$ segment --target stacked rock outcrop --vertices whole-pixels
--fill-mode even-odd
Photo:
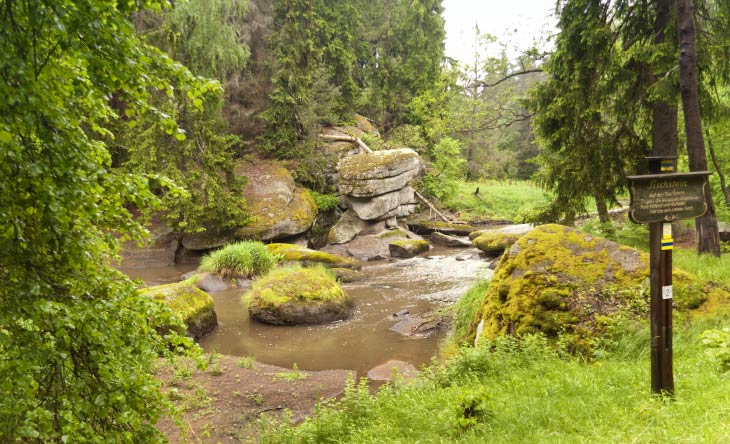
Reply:
[[[395,226],[395,218],[410,215],[415,211],[416,204],[414,191],[409,182],[420,175],[424,168],[421,158],[415,151],[409,148],[402,148],[360,154],[346,157],[340,162],[338,187],[344,204],[348,209],[345,215],[333,228],[328,239],[331,243],[344,243],[350,241],[368,226],[379,221],[386,221],[387,226]]]

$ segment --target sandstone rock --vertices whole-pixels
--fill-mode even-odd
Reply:
[[[121,246],[120,256],[122,268],[139,268],[171,266],[175,264],[175,256],[179,246],[179,235],[172,230],[162,219],[160,215],[156,214],[151,219],[149,223],[145,225],[151,236],[140,246],[137,241],[132,240],[124,242]]]
[[[471,247],[471,242],[457,237],[447,235],[440,232],[433,232],[430,236],[431,242],[436,245],[451,247]]]
[[[344,268],[331,268],[331,271],[335,273],[337,280],[342,283],[348,283],[357,282],[365,279],[365,275],[360,271],[354,269]]]
[[[448,330],[449,326],[448,319],[442,316],[438,316],[433,313],[428,313],[420,315],[410,315],[402,316],[402,319],[388,329],[407,337],[424,338],[430,337],[434,334]]]
[[[195,282],[197,287],[202,290],[209,293],[212,292],[224,291],[232,287],[231,281],[215,275],[209,272],[205,272],[195,276]]]
[[[365,198],[348,196],[346,199],[347,204],[361,220],[373,220],[384,219],[396,216],[404,216],[415,204],[414,190],[409,185],[399,190],[376,196]],[[398,211],[402,205],[406,205],[406,210],[402,211]]]
[[[501,254],[522,236],[521,234],[494,232],[489,232],[489,231],[482,234],[473,240],[473,244],[474,246],[488,255],[497,256]]]
[[[214,228],[206,228],[205,231],[184,234],[181,242],[182,246],[188,250],[199,251],[206,251],[222,247],[235,241],[235,238],[233,232],[227,231],[221,231]]]
[[[423,170],[423,164],[419,156],[414,150],[406,148],[392,150],[378,151],[371,154],[366,153],[348,157],[341,161],[340,168],[339,190],[341,194],[357,197],[371,197],[402,189],[407,185],[409,181],[420,175]]]
[[[266,244],[266,247],[271,254],[280,256],[284,262],[296,262],[305,266],[320,264],[332,268],[340,268],[359,269],[363,266],[356,259],[343,257],[338,255],[322,251],[314,250],[297,245],[280,243]]]
[[[505,334],[519,335],[540,332],[552,337],[561,333],[575,334],[577,347],[589,346],[591,340],[580,340],[599,333],[607,318],[619,313],[623,316],[645,317],[647,305],[648,254],[563,226],[551,224],[538,227],[520,238],[503,256],[471,325],[475,326],[484,321],[483,336],[489,338]],[[696,277],[675,269],[674,274],[674,301],[678,310],[696,307],[718,290],[710,286],[701,287]],[[471,337],[463,338],[471,342],[476,333],[472,329]]]
[[[367,372],[368,379],[372,381],[393,381],[394,376],[404,382],[408,382],[418,376],[418,372],[412,364],[403,361],[391,360],[372,369]]]
[[[517,225],[510,225],[496,229],[492,228],[477,230],[469,233],[469,238],[473,240],[474,239],[485,233],[490,233],[513,234],[522,235],[526,234],[531,231],[535,227],[531,224],[519,224]]]
[[[426,241],[422,240],[412,240],[397,240],[389,242],[389,250],[391,257],[410,258],[428,251],[430,247]]]
[[[351,210],[347,210],[334,226],[330,229],[327,240],[330,244],[343,244],[351,241],[367,227],[368,223],[358,218],[356,214]]]
[[[370,261],[386,259],[390,256],[389,252],[388,241],[382,239],[375,235],[368,235],[358,237],[346,246],[348,254],[362,261]]]
[[[254,163],[242,162],[236,166],[236,174],[245,176],[249,179],[243,194],[254,217],[253,222],[235,231],[235,237],[239,239],[274,240],[294,236],[305,232],[313,225],[317,210],[317,206],[308,190],[295,186],[292,176],[283,166],[276,162],[259,160]]]
[[[187,327],[187,334],[197,340],[214,329],[217,324],[217,317],[215,312],[213,299],[206,293],[197,287],[194,278],[186,281],[141,289],[140,293],[147,295],[168,306],[174,315],[178,317]],[[157,326],[161,329],[169,329],[169,326]]]
[[[331,275],[319,268],[288,267],[276,269],[254,282],[251,288],[243,297],[249,304],[248,309],[252,319],[275,325],[321,324],[346,319],[351,315],[354,307],[352,301]]]

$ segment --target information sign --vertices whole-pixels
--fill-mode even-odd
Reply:
[[[643,224],[655,222],[668,222],[681,219],[689,219],[704,215],[707,210],[704,187],[710,172],[704,172],[656,174],[636,176],[628,176],[631,199],[629,217],[633,222]]]

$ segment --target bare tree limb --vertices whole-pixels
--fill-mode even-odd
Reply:
[[[487,88],[496,86],[511,78],[522,75],[533,73],[540,73],[544,71],[538,67],[533,69],[529,69],[512,73],[505,76],[497,81],[492,83],[488,83],[483,81],[477,81],[481,86]]]
[[[452,222],[451,220],[437,209],[424,197],[417,191],[414,190],[415,195],[419,200],[425,204],[440,217],[443,221],[448,222]]]
[[[332,135],[320,134],[319,137],[326,140],[337,141],[345,141],[355,143],[364,151],[367,153],[373,153],[373,150],[368,147],[362,140],[356,137],[343,135]]]

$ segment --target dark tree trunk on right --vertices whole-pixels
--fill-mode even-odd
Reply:
[[[702,131],[699,101],[696,61],[696,32],[692,0],[676,0],[679,34],[679,47],[680,87],[685,124],[690,171],[703,171],[708,170]],[[716,215],[709,184],[705,185],[705,196],[708,209],[705,215],[696,219],[695,224],[697,232],[697,245],[699,253],[709,253],[720,256],[720,243]]]

